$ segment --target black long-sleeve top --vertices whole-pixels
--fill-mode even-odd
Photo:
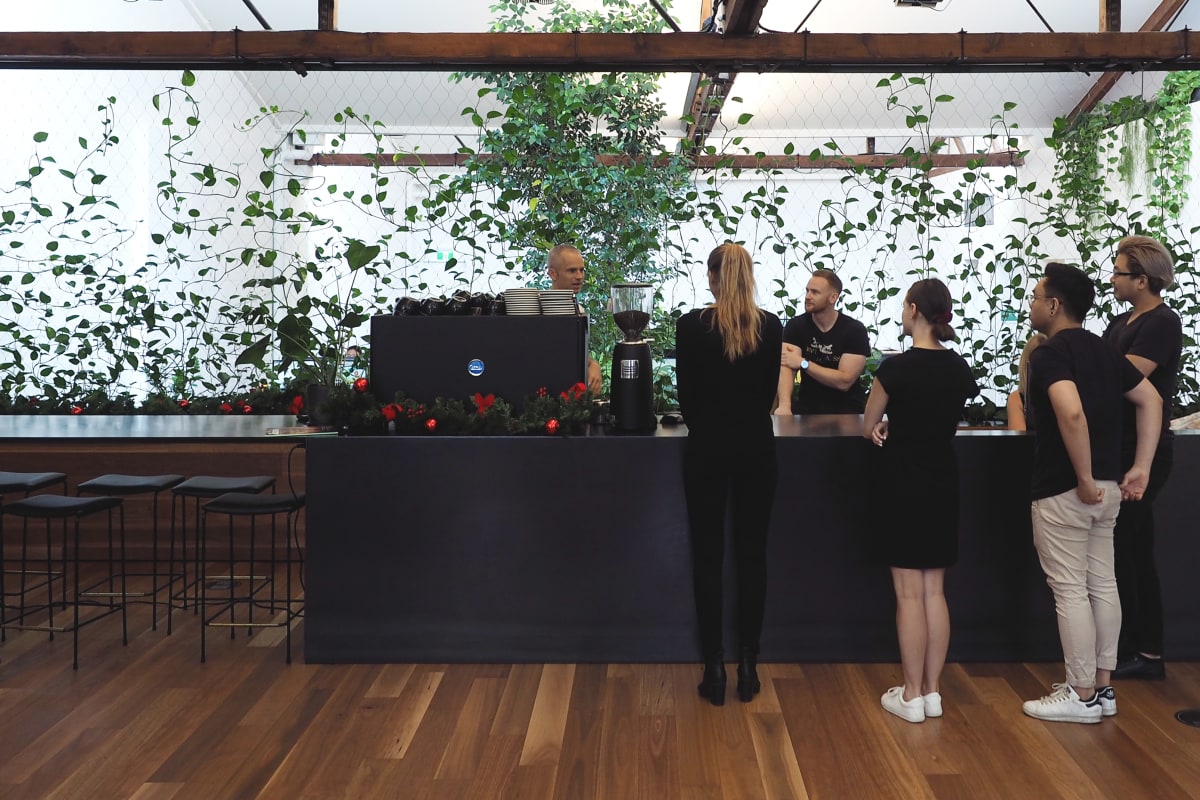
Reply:
[[[676,378],[680,407],[690,435],[717,438],[772,435],[771,410],[779,380],[782,340],[782,326],[778,317],[760,309],[760,342],[757,350],[732,362],[725,356],[722,337],[712,326],[712,309],[690,311],[679,319],[676,326]]]

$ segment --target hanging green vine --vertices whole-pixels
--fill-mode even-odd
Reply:
[[[1056,120],[1053,134],[1047,141],[1058,154],[1055,171],[1057,198],[1047,195],[1046,220],[1056,235],[1073,243],[1080,263],[1102,284],[1106,279],[1118,240],[1127,235],[1146,235],[1161,240],[1174,256],[1177,282],[1168,302],[1186,320],[1200,313],[1200,293],[1195,282],[1193,240],[1198,228],[1185,229],[1180,215],[1188,201],[1192,129],[1192,92],[1200,86],[1200,72],[1169,73],[1154,98],[1126,97],[1101,106],[1090,112]],[[1195,343],[1187,338],[1178,389],[1179,411],[1193,408],[1199,388],[1194,372]],[[1096,315],[1103,319],[1121,311],[1109,291],[1097,295]]]

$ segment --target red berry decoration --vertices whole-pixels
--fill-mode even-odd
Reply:
[[[557,434],[560,428],[560,424],[558,420],[554,418],[550,418],[545,424],[545,429],[548,434],[553,435]]]
[[[367,379],[360,377],[353,382],[353,386],[354,390],[360,393],[365,393],[368,389],[369,384]]]
[[[72,405],[70,408],[70,413],[73,415],[80,415],[83,413],[83,409],[77,405]]]
[[[243,414],[249,414],[253,411],[252,407],[248,404],[242,404],[241,410]]]
[[[221,411],[225,414],[230,414],[232,411],[232,406],[229,402],[225,402],[220,405]]]
[[[186,398],[181,398],[178,402],[179,407],[184,410],[187,410],[190,406],[190,401]]]
[[[433,418],[425,420],[425,425],[426,429],[430,432],[434,432],[437,427],[437,420]]]

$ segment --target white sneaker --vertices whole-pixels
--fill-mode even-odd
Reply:
[[[1115,689],[1111,686],[1096,689],[1097,696],[1100,698],[1100,703],[1102,711],[1102,716],[1107,717],[1115,716],[1117,713],[1117,703]]]
[[[943,716],[942,699],[939,692],[933,692],[922,696],[924,707],[924,713],[927,718],[937,718]]]
[[[1048,721],[1055,721],[1085,723],[1100,723],[1103,713],[1099,693],[1088,701],[1084,702],[1069,684],[1054,684],[1052,693],[1037,700],[1026,701],[1023,705],[1023,710],[1026,715]]]
[[[888,689],[881,697],[881,706],[891,713],[909,722],[920,723],[924,721],[926,716],[923,698],[918,697],[908,701],[903,700],[904,686],[898,686]]]

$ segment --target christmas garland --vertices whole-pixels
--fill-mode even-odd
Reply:
[[[469,405],[456,399],[438,398],[432,402],[425,402],[399,393],[391,403],[382,404],[370,393],[367,379],[361,378],[353,383],[332,387],[328,398],[316,408],[318,420],[346,433],[373,435],[564,435],[581,432],[592,417],[593,397],[584,383],[578,383],[556,395],[543,386],[525,400],[519,415],[508,402],[491,394],[475,393]]]
[[[171,397],[153,394],[140,404],[127,392],[111,398],[99,390],[79,398],[18,397],[14,399],[0,398],[0,413],[8,414],[133,415],[211,414],[235,416],[290,413],[301,421],[356,435],[564,435],[581,432],[592,416],[592,394],[582,382],[554,395],[544,387],[527,398],[519,415],[508,402],[491,394],[475,393],[470,406],[458,400],[438,398],[429,403],[399,394],[391,403],[382,403],[370,392],[367,378],[359,379],[331,387],[327,397],[313,409],[307,407],[304,388],[296,384],[280,387],[263,384],[250,387],[247,391],[219,397]]]
[[[0,414],[43,415],[132,415],[137,414],[158,415],[193,414],[237,415],[297,413],[303,406],[302,390],[295,384],[280,387],[262,383],[240,392],[212,397],[173,397],[161,394],[152,394],[139,403],[134,396],[124,391],[111,397],[100,388],[78,396],[49,397],[32,395],[28,396],[0,397]]]

